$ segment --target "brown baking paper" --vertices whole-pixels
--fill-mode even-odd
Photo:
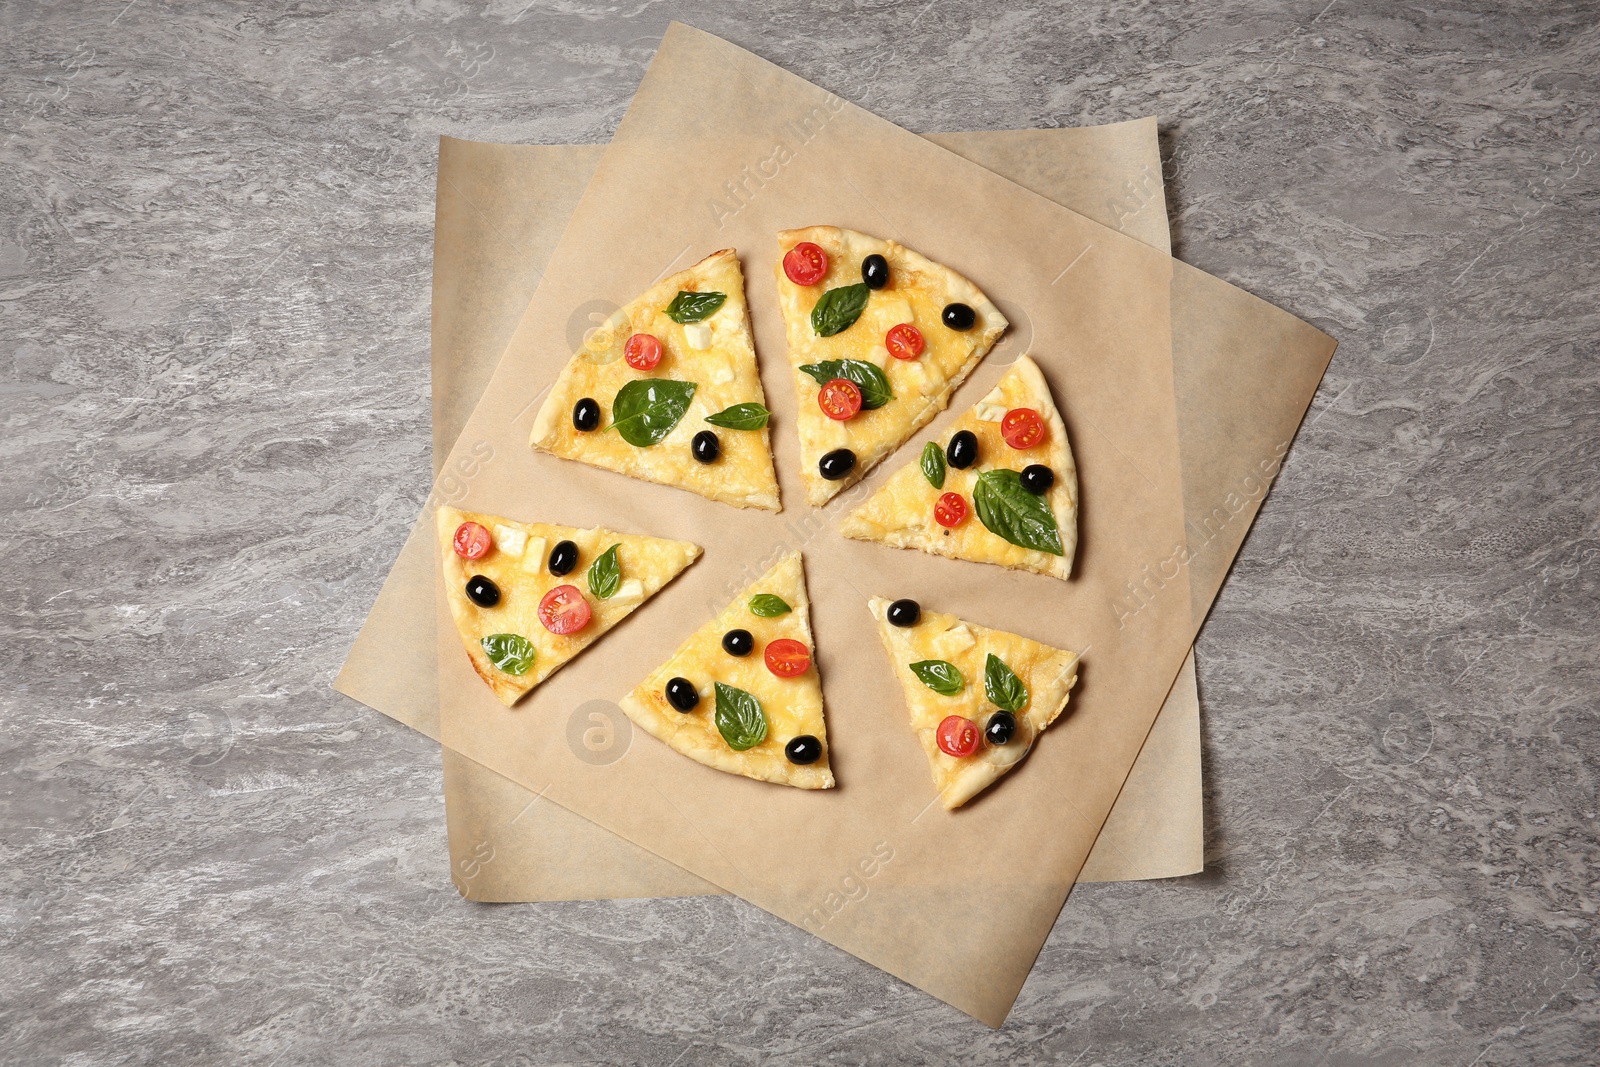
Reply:
[[[673,27],[579,204],[521,324],[445,466],[472,460],[461,502],[479,510],[687,538],[708,546],[707,556],[609,636],[604,655],[581,656],[514,710],[502,709],[470,671],[446,622],[440,633],[441,738],[446,745],[993,1024],[1003,1020],[1184,659],[1194,627],[1187,584],[1170,580],[1137,609],[1117,610],[1127,583],[1186,543],[1168,324],[1171,258],[1047,201],[705,34]],[[1072,432],[1082,477],[1081,567],[1071,584],[842,541],[830,525],[889,472],[885,469],[822,515],[795,507],[794,389],[781,360],[782,330],[770,270],[753,266],[777,229],[819,220],[887,234],[974,277],[1020,326],[955,401],[962,408],[987,389],[1025,344],[1049,370]],[[713,227],[716,245],[745,249],[749,294],[789,514],[748,514],[539,454],[523,445],[541,392],[567,359],[566,317],[586,300],[624,301],[659,275],[704,256]],[[571,742],[574,713],[620,695],[778,555],[798,545],[806,552],[818,665],[828,696],[831,761],[841,788],[819,794],[776,788],[707,770],[642,737],[618,761],[598,764]],[[864,604],[870,594],[910,595],[982,623],[1005,624],[1088,655],[1074,707],[1020,772],[958,814],[939,811]]]
[[[530,146],[489,144],[442,138],[440,150],[433,295],[435,467],[442,462],[530,298],[561,229],[599,160],[604,146]],[[444,782],[453,878],[464,895],[488,902],[721,893],[720,889],[554,804],[530,805],[536,794],[445,748]],[[1169,244],[1155,120],[1146,119],[1090,128],[931,135],[937,142],[1081,213],[1166,252]],[[1204,861],[1198,701],[1191,662],[1178,678],[1081,873],[1082,882],[1171,877],[1197,872]],[[437,738],[437,661],[434,655],[432,522],[425,508],[370,616],[335,687]],[[574,329],[589,324],[596,309],[574,316]]]

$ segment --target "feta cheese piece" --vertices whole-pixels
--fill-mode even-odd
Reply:
[[[732,382],[734,378],[734,370],[729,366],[721,366],[712,374],[712,380],[714,384],[727,384]]]
[[[496,548],[507,555],[519,557],[523,555],[527,540],[527,535],[524,531],[502,525],[496,524],[493,530],[494,543]]]
[[[968,627],[963,623],[953,627],[934,639],[940,650],[949,656],[966,650],[976,645],[975,639]]]
[[[546,561],[546,551],[547,539],[543,537],[528,538],[522,556],[522,569],[534,573],[539,573],[543,568]]]
[[[617,590],[610,599],[614,601],[631,601],[642,600],[645,595],[641,581],[637,578],[627,578],[622,581]]]
[[[683,328],[686,340],[690,348],[703,351],[711,347],[712,339],[712,330],[705,322],[685,324]]]
[[[975,405],[973,410],[975,417],[982,421],[997,422],[1002,421],[1008,409],[1005,404],[1003,392],[998,386]]]

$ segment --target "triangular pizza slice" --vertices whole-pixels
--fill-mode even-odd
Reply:
[[[940,800],[947,811],[961,806],[1016,766],[1026,755],[1041,732],[1061,715],[1077,678],[1079,655],[1012,634],[965,622],[952,615],[923,611],[915,601],[874,598],[869,605],[879,624],[881,637],[904,691],[912,725],[927,756]]]
[[[510,706],[655,594],[701,554],[700,547],[689,542],[540,523],[524,523],[441,505],[436,516],[446,593],[451,613],[474,668],[505,706]]]
[[[855,482],[947,406],[951,394],[995,343],[1009,323],[993,303],[966,278],[899,244],[838,227],[816,226],[779,232],[780,256],[777,279],[791,362],[796,372],[803,478],[809,503],[818,507]]]
[[[845,518],[839,528],[844,536],[1066,578],[1071,574],[1077,539],[1078,486],[1076,468],[1064,425],[1042,374],[1032,359],[1023,355],[992,391],[951,425],[941,441],[927,443],[919,460],[897,471],[875,494]]]
[[[658,283],[613,314],[590,335],[559,376],[536,416],[530,440],[533,448],[652,482],[674,486],[735,506],[780,510],[764,397],[751,338],[742,272],[735,252],[727,248]]]
[[[794,552],[778,562],[721,613],[684,642],[671,658],[619,703],[635,723],[677,751],[712,768],[760,780],[809,789],[832,788],[822,694],[809,621],[809,608],[800,553]]]

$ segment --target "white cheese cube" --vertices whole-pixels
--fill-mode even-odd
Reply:
[[[493,530],[494,543],[496,548],[507,555],[519,557],[523,555],[526,546],[527,538],[527,532],[502,525],[496,524]]]
[[[533,573],[538,573],[542,570],[546,560],[546,551],[547,539],[542,537],[532,537],[527,540],[522,557],[522,568]]]
[[[965,624],[958,624],[934,639],[940,650],[949,656],[966,650],[976,645],[975,639],[971,632]]]
[[[686,341],[690,348],[703,351],[711,347],[712,339],[712,332],[709,326],[702,322],[700,323],[688,323],[683,326]]]
[[[617,590],[610,599],[614,601],[635,601],[643,599],[644,593],[641,581],[636,578],[627,578],[622,581]]]

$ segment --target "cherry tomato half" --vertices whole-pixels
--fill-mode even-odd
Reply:
[[[767,643],[764,652],[765,663],[770,672],[779,678],[793,678],[805,673],[810,664],[810,654],[804,643],[794,639],[782,638]]]
[[[862,395],[858,386],[847,379],[837,378],[829,381],[821,389],[818,396],[819,406],[829,418],[838,421],[846,421],[858,414],[862,406]]]
[[[538,608],[538,615],[545,628],[554,634],[565,635],[575,633],[583,629],[591,621],[592,609],[580,590],[573,585],[565,584],[552,588],[542,599]]]
[[[948,755],[959,758],[969,756],[975,752],[979,745],[980,733],[976,723],[962,716],[952,715],[942,720],[937,730],[937,742],[940,749]]]
[[[941,496],[935,506],[935,519],[942,527],[953,528],[965,521],[968,513],[968,506],[964,498],[959,493],[949,492]]]
[[[652,369],[660,363],[663,353],[663,347],[660,340],[652,334],[638,333],[629,337],[625,345],[624,356],[628,365],[638,370],[645,371]]]
[[[1006,443],[1014,449],[1024,450],[1039,444],[1045,436],[1045,427],[1043,419],[1038,412],[1030,408],[1016,408],[1008,411],[1001,421],[1001,434]]]
[[[463,558],[471,560],[481,559],[489,551],[493,544],[492,536],[488,530],[480,524],[471,521],[460,524],[454,536],[453,546],[456,553]]]
[[[798,285],[810,286],[820,282],[828,270],[828,256],[821,247],[811,242],[802,242],[789,251],[783,258],[783,269],[789,280]]]
[[[885,346],[891,356],[897,359],[909,361],[918,358],[925,348],[925,339],[916,326],[909,323],[903,323],[893,327],[886,333]]]

